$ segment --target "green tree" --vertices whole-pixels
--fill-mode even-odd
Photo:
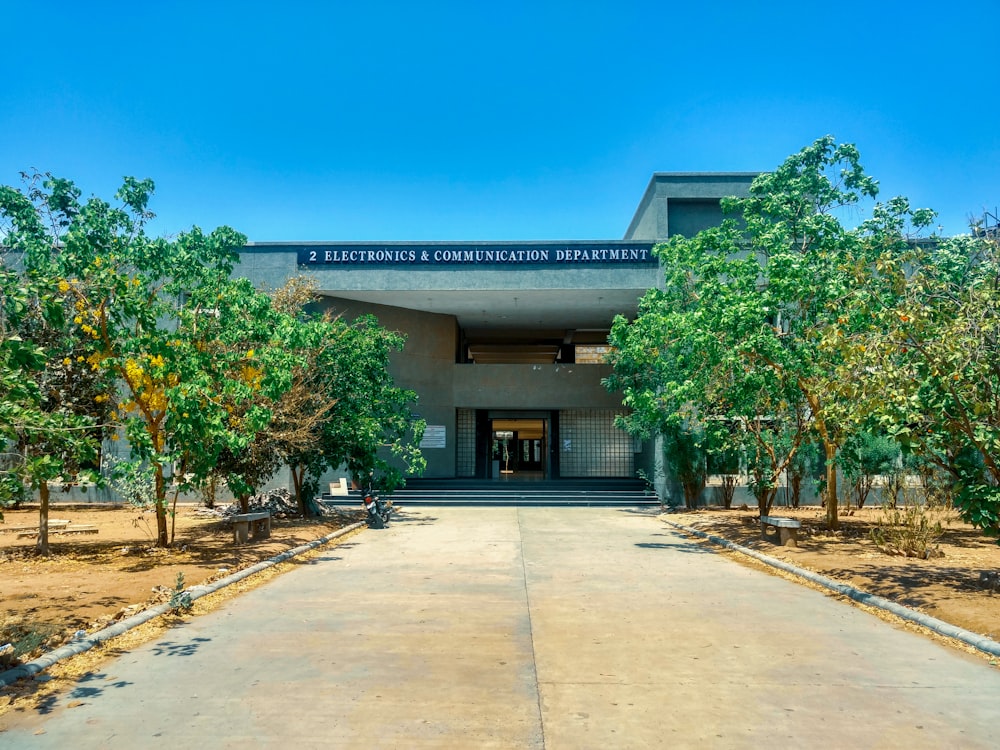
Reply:
[[[875,193],[875,183],[863,174],[855,148],[823,138],[787,159],[778,169],[755,179],[746,198],[725,200],[722,207],[734,217],[691,238],[675,237],[657,249],[665,272],[664,288],[647,293],[636,322],[616,321],[611,343],[628,354],[614,356],[615,376],[609,382],[626,390],[626,404],[641,412],[689,409],[705,420],[725,420],[740,426],[736,433],[748,439],[759,509],[766,514],[774,498],[780,474],[787,469],[807,433],[814,429],[824,444],[828,465],[828,523],[837,526],[835,459],[840,439],[839,426],[831,419],[827,404],[836,391],[831,364],[815,344],[845,288],[842,258],[852,250],[853,238],[836,219],[835,212]],[[634,367],[621,367],[641,348],[648,348],[647,362],[654,363],[633,384]]]
[[[881,249],[908,246],[905,227],[925,228],[933,215],[928,210],[912,211],[902,198],[872,206],[872,219],[850,228],[841,220],[852,213],[860,214],[877,197],[877,183],[863,171],[857,149],[826,136],[790,157],[774,171],[755,178],[747,197],[723,200],[723,208],[734,217],[691,238],[675,237],[658,249],[666,273],[664,287],[646,294],[636,322],[616,321],[611,343],[621,351],[613,356],[615,374],[608,382],[625,390],[626,404],[641,413],[635,420],[650,421],[650,415],[689,410],[705,420],[727,420],[739,425],[752,444],[750,463],[757,466],[758,502],[762,513],[768,508],[780,473],[790,468],[806,436],[815,433],[823,449],[828,526],[838,527],[836,456],[844,440],[862,416],[856,405],[866,367],[853,338],[873,326],[858,300],[885,284],[876,264]]]
[[[178,343],[174,353],[182,352],[188,369],[170,391],[178,429],[192,428],[184,443],[197,445],[197,452],[185,453],[179,473],[183,474],[179,487],[197,486],[215,477],[224,479],[243,509],[247,510],[249,497],[280,467],[283,458],[277,446],[294,431],[302,432],[295,420],[290,420],[283,431],[274,425],[276,413],[288,406],[288,398],[303,363],[299,342],[302,325],[297,320],[274,309],[269,296],[255,289],[247,279],[222,280],[216,288],[204,286],[191,292],[186,304],[179,312]],[[192,413],[201,421],[210,416],[210,422],[190,423]]]
[[[0,472],[0,504],[23,498],[27,489],[39,492],[39,553],[49,555],[48,520],[51,481],[69,484],[82,479],[96,480],[98,448],[107,428],[110,382],[90,364],[95,351],[94,339],[67,322],[74,315],[77,290],[62,274],[63,249],[58,233],[71,223],[72,207],[79,193],[71,183],[44,175],[25,175],[25,191],[0,185],[0,345],[0,446],[4,446]]]
[[[418,447],[426,424],[410,411],[417,398],[416,392],[395,386],[390,369],[391,353],[402,348],[405,340],[401,334],[383,328],[374,316],[362,316],[351,322],[328,317],[313,321],[315,329],[326,344],[315,348],[310,387],[313,393],[323,394],[330,407],[327,418],[315,426],[315,438],[305,446],[285,453],[303,506],[302,488],[311,482],[315,484],[322,473],[330,468],[345,466],[355,481],[364,483],[374,474],[382,490],[391,491],[404,484],[404,473],[419,474],[426,465]]]
[[[246,239],[229,228],[221,228],[207,235],[196,227],[172,240],[148,238],[143,227],[153,215],[147,208],[154,184],[126,177],[113,205],[96,197],[80,202],[80,192],[70,181],[49,178],[28,196],[9,188],[3,193],[16,229],[7,238],[25,246],[25,269],[44,266],[70,308],[65,317],[66,337],[86,343],[86,350],[69,359],[72,367],[95,373],[118,386],[109,416],[125,428],[133,461],[148,464],[154,477],[157,521],[157,545],[168,545],[166,492],[171,468],[198,448],[207,432],[229,428],[212,407],[215,383],[197,370],[178,322],[178,309],[192,304],[187,299],[191,290],[219,290],[227,281],[236,258],[235,251]],[[56,455],[49,449],[42,463],[51,463]],[[204,410],[188,408],[193,404],[206,406]]]
[[[320,511],[312,499],[318,494],[320,477],[327,469],[345,466],[357,478],[377,473],[388,491],[402,484],[402,472],[419,473],[425,464],[418,447],[424,423],[413,415],[409,407],[417,400],[415,392],[395,386],[390,371],[390,355],[404,345],[404,338],[381,327],[375,318],[368,315],[351,322],[328,312],[316,312],[316,281],[308,276],[295,277],[271,294],[273,310],[297,323],[282,345],[299,357],[291,371],[292,385],[273,409],[274,414],[266,441],[289,469],[300,510],[306,516]]]
[[[954,500],[966,520],[993,536],[1000,536],[1000,276],[1000,249],[995,238],[969,235],[925,243],[915,242],[881,246],[877,259],[878,278],[885,280],[877,287],[869,287],[856,304],[873,323],[864,333],[849,340],[850,350],[860,358],[862,352],[869,374],[863,394],[867,403],[879,416],[881,425],[909,451],[950,476],[954,486]]]
[[[877,476],[891,477],[899,471],[897,465],[901,460],[900,446],[893,438],[885,434],[862,429],[849,434],[841,449],[839,459],[845,479],[850,483],[850,491],[857,508],[863,507],[874,485]]]

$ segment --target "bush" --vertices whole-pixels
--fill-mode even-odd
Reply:
[[[870,536],[880,550],[887,554],[926,559],[933,556],[936,551],[933,545],[943,533],[941,522],[933,518],[934,512],[924,505],[915,503],[907,503],[902,507],[896,507],[890,504],[883,505],[882,512],[877,521],[876,527],[871,530]]]
[[[16,666],[21,663],[25,658],[30,659],[36,654],[43,651],[52,638],[60,634],[60,630],[57,626],[49,624],[14,621],[10,621],[0,626],[0,671]]]
[[[183,572],[178,572],[174,587],[171,591],[171,594],[168,605],[173,613],[177,614],[188,611],[193,607],[193,602],[190,593],[185,590],[185,582]]]

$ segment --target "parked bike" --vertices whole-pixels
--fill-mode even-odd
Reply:
[[[375,491],[373,487],[369,486],[363,493],[363,502],[367,516],[367,523],[369,528],[378,529],[383,529],[388,525],[392,510],[392,505],[391,501],[383,501]]]

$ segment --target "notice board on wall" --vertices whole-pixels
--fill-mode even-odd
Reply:
[[[442,449],[446,447],[446,427],[443,425],[427,425],[426,427],[419,448],[424,449],[440,448]]]

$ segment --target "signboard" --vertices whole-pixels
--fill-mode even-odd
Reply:
[[[582,241],[574,243],[460,244],[441,243],[429,244],[401,243],[397,245],[387,244],[343,244],[298,246],[298,265],[314,267],[407,267],[451,267],[506,268],[530,266],[565,267],[654,264],[659,261],[652,252],[653,242],[604,242]]]
[[[420,449],[437,448],[446,448],[446,427],[443,425],[427,425],[420,443]]]

